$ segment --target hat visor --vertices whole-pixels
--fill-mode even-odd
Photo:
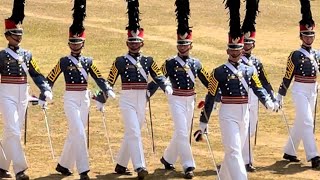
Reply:
[[[228,49],[233,50],[239,50],[243,49],[243,44],[229,44],[228,47]]]
[[[10,34],[19,36],[23,35],[23,30],[21,29],[16,29],[14,30],[9,30],[5,31],[10,33]]]
[[[84,39],[80,38],[69,38],[69,43],[72,44],[79,44],[84,42]]]
[[[193,42],[189,40],[188,41],[184,40],[183,40],[178,40],[177,43],[177,45],[189,45]]]
[[[313,31],[304,31],[306,32],[301,32],[300,31],[301,35],[306,36],[315,36],[315,32]]]
[[[255,40],[253,39],[244,39],[244,44],[251,44],[255,43]]]
[[[128,42],[136,43],[143,42],[143,39],[141,38],[128,38],[127,41]]]

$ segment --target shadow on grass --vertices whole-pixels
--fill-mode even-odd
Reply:
[[[146,176],[144,180],[164,180],[176,178],[180,178],[183,179],[184,173],[180,171],[170,171],[163,169],[155,169],[155,171],[147,176]],[[131,180],[135,180],[137,179],[137,175],[138,174],[134,173],[131,175],[120,175],[115,173],[111,173],[109,174],[101,175],[97,175],[96,178],[91,178],[100,180],[105,179],[111,179],[109,180],[116,179]],[[194,171],[195,177],[204,177],[209,176],[216,175],[216,172],[212,170],[208,170],[204,171]]]
[[[67,176],[64,176],[60,174],[49,174],[49,175],[42,177],[35,178],[34,180],[60,180],[66,177]]]
[[[257,171],[270,171],[270,173],[277,174],[294,174],[302,172],[310,169],[312,167],[306,166],[305,167],[302,163],[298,162],[299,163],[290,162],[286,160],[280,160],[282,161],[277,161],[273,164],[269,166],[261,167],[257,167]]]

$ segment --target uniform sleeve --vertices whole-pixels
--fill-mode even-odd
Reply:
[[[51,88],[52,87],[53,87],[54,84],[57,79],[62,72],[61,69],[61,58],[58,63],[56,65],[50,72],[47,77],[48,82]]]
[[[210,116],[212,112],[213,106],[215,101],[215,97],[218,91],[219,83],[217,79],[217,74],[215,70],[210,77],[209,80],[208,88],[208,92],[205,99],[205,103],[204,107],[201,112],[200,119],[201,122],[208,123],[209,121]]]
[[[295,66],[293,60],[293,56],[294,52],[292,52],[289,56],[287,62],[286,72],[282,82],[280,85],[278,93],[283,96],[285,96],[292,80],[293,79]]]
[[[113,63],[108,76],[107,80],[111,87],[113,87],[116,82],[117,79],[119,75],[119,67],[117,67],[118,57]]]
[[[199,62],[199,70],[198,77],[199,79],[206,88],[208,88],[209,84],[209,74],[207,70],[206,72],[206,70],[203,66],[201,62]]]
[[[111,87],[102,76],[100,71],[99,70],[93,62],[92,60],[89,70],[91,76],[95,81],[96,83],[102,91],[103,91],[106,95],[108,90],[112,89]]]
[[[259,80],[260,80],[262,85],[266,90],[270,96],[273,101],[275,101],[274,93],[271,83],[270,85],[270,81],[268,79],[267,74],[262,63],[260,62],[259,61],[258,66]]]
[[[258,98],[261,103],[265,105],[266,102],[270,100],[271,100],[270,96],[267,92],[266,89],[264,89],[262,85],[260,80],[259,79],[258,74],[255,72],[254,72],[250,80],[251,82],[251,87],[255,94]]]
[[[159,86],[156,82],[152,81],[153,82],[148,83],[148,90],[150,94],[150,97],[158,90]],[[166,66],[167,62],[166,60],[161,67],[161,69],[162,73],[166,76],[164,77],[167,77],[167,70]]]
[[[41,92],[50,91],[51,91],[51,89],[46,79],[40,72],[40,71],[39,67],[36,61],[31,57],[29,67],[29,73],[34,82],[40,90]]]
[[[150,57],[149,57],[151,61],[151,63],[150,74],[156,84],[163,90],[165,90],[165,88],[168,84],[166,80],[166,78],[163,74],[161,70],[159,68],[155,61]]]

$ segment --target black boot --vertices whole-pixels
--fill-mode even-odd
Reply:
[[[64,167],[59,164],[58,164],[56,168],[56,171],[60,173],[65,176],[69,176],[72,175],[72,174],[69,169],[68,169]]]
[[[0,168],[0,178],[12,178],[12,177],[9,171],[5,170]]]
[[[166,170],[175,170],[175,166],[174,168],[173,164],[168,163],[163,157],[160,159],[160,161],[164,166]]]
[[[247,172],[255,172],[256,170],[256,168],[251,164],[246,164],[245,167]]]
[[[142,167],[138,168],[135,170],[138,174],[138,180],[143,180],[148,174],[148,172],[146,168],[145,167]]]
[[[118,174],[125,175],[131,175],[131,173],[128,168],[125,167],[118,164],[117,164],[115,168],[115,172]]]
[[[89,170],[81,173],[80,174],[80,180],[90,180],[90,177],[88,175]]]
[[[21,171],[17,173],[16,176],[16,180],[29,180],[29,176],[24,173],[24,171]]]
[[[192,179],[194,176],[193,170],[196,168],[192,167],[188,167],[185,171],[185,173],[184,178],[187,179]]]
[[[291,162],[300,162],[300,159],[297,158],[297,156],[294,156],[284,153],[283,158],[290,161]]]
[[[317,156],[313,158],[312,157],[311,162],[312,168],[316,168],[319,169],[320,167],[320,157],[318,156]]]

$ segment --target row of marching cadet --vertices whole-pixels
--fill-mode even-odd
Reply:
[[[24,17],[25,0],[14,0],[12,16],[5,20],[5,37],[8,42],[8,47],[0,51],[0,71],[1,75],[0,92],[0,109],[4,124],[0,158],[0,178],[12,178],[9,168],[12,161],[16,180],[27,180],[31,178],[25,172],[28,168],[21,141],[21,124],[23,124],[28,102],[28,92],[27,77],[30,77],[41,91],[39,98],[34,99],[46,113],[47,100],[53,100],[52,88],[59,75],[63,73],[65,81],[64,108],[69,129],[60,159],[55,170],[65,176],[70,176],[75,163],[81,180],[88,180],[90,171],[85,130],[87,125],[90,102],[88,87],[88,75],[92,77],[101,90],[94,96],[98,110],[104,113],[104,105],[108,98],[116,96],[112,88],[120,75],[121,81],[121,90],[119,104],[125,131],[114,172],[123,175],[131,174],[127,167],[130,159],[139,179],[144,179],[149,173],[146,167],[141,136],[141,128],[145,120],[145,105],[159,87],[164,91],[168,99],[174,127],[173,136],[160,160],[166,170],[171,171],[175,170],[175,163],[179,157],[184,172],[183,177],[192,180],[196,166],[189,140],[192,133],[193,117],[195,105],[195,81],[197,77],[208,90],[205,100],[198,105],[201,110],[199,129],[194,134],[196,141],[205,140],[208,145],[216,173],[218,179],[229,180],[248,180],[247,172],[255,172],[250,137],[254,135],[258,119],[258,106],[259,100],[269,111],[281,112],[288,131],[288,140],[284,150],[283,158],[291,162],[299,162],[296,151],[301,139],[304,144],[307,160],[311,162],[311,169],[320,169],[320,159],[314,136],[314,115],[317,95],[317,74],[319,70],[319,57],[312,47],[315,37],[315,24],[312,18],[309,0],[300,0],[302,18],[299,24],[300,32],[301,48],[291,52],[288,58],[285,74],[276,96],[268,79],[261,60],[251,53],[255,47],[255,21],[258,11],[258,1],[246,0],[246,15],[242,24],[240,20],[240,0],[226,0],[226,6],[230,15],[226,62],[211,72],[207,71],[197,58],[190,56],[192,46],[192,32],[189,25],[190,9],[189,0],[176,0],[177,38],[177,54],[165,61],[161,67],[156,64],[152,57],[143,55],[140,51],[144,44],[144,30],[140,25],[139,0],[127,0],[128,17],[127,34],[127,42],[128,51],[125,55],[117,57],[113,63],[108,78],[104,79],[92,59],[81,54],[85,43],[86,34],[83,23],[86,15],[86,0],[74,0],[73,22],[69,29],[69,55],[62,57],[46,77],[40,73],[39,67],[32,57],[31,52],[20,47],[23,34],[22,24]],[[216,109],[217,103],[221,103],[219,113],[222,142],[225,154],[221,165],[217,166],[207,134],[210,115]],[[292,94],[296,115],[295,121],[291,132],[282,108],[283,100],[292,81]],[[152,77],[153,81],[148,83],[148,77]]]

